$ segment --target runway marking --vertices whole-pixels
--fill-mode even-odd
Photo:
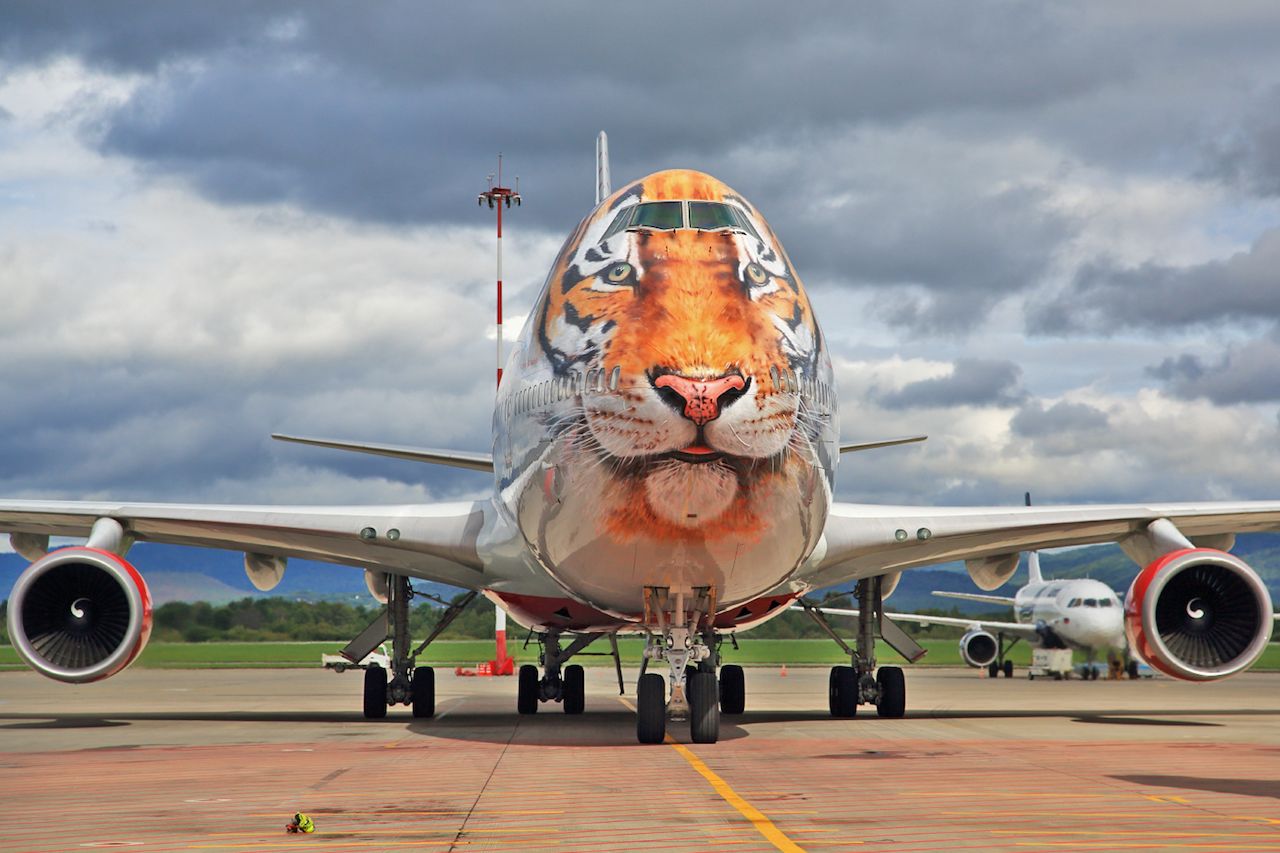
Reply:
[[[719,796],[736,809],[762,835],[779,850],[789,853],[805,853],[804,849],[798,845],[785,834],[766,816],[742,797],[689,749],[676,741],[668,733],[665,737],[665,742],[678,752],[711,786]],[[623,697],[614,697],[633,712],[637,709],[630,701]]]
[[[1147,799],[1153,802],[1184,804],[1189,804],[1188,800],[1182,797],[1166,795],[1142,795]]]

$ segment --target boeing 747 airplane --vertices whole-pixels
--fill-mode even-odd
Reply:
[[[0,529],[30,562],[9,595],[8,626],[15,648],[30,667],[61,682],[88,682],[118,674],[142,651],[150,633],[152,608],[146,582],[125,558],[135,540],[243,551],[248,575],[260,590],[274,587],[292,556],[343,564],[365,571],[369,587],[387,601],[386,614],[350,647],[370,649],[391,636],[391,668],[366,670],[364,712],[383,717],[389,705],[406,704],[421,718],[434,714],[434,672],[416,664],[407,621],[413,580],[437,581],[483,594],[536,634],[542,648],[541,666],[521,669],[516,706],[526,714],[553,700],[571,715],[584,710],[582,669],[566,663],[590,641],[626,630],[647,634],[646,670],[637,686],[637,736],[644,743],[662,742],[670,718],[688,717],[694,742],[715,742],[721,713],[741,713],[745,700],[741,668],[719,664],[718,643],[726,635],[768,619],[810,590],[858,580],[859,631],[849,664],[831,673],[831,708],[874,704],[882,716],[902,717],[907,694],[901,668],[876,665],[874,638],[899,634],[881,606],[904,569],[962,559],[977,586],[990,591],[1011,577],[1021,551],[1115,540],[1143,567],[1124,602],[1128,641],[1155,667],[1178,678],[1210,681],[1245,670],[1262,652],[1272,632],[1271,598],[1255,571],[1229,552],[1235,532],[1280,529],[1280,501],[969,508],[855,504],[833,501],[837,464],[843,452],[868,451],[921,437],[841,443],[837,395],[826,341],[801,279],[770,225],[755,205],[710,175],[684,170],[660,171],[611,191],[604,162],[598,162],[597,203],[564,242],[502,376],[494,413],[491,455],[322,439],[296,441],[476,470],[492,477],[493,494],[478,501],[396,506],[264,506],[0,500]],[[85,544],[49,550],[50,537],[85,537]]]

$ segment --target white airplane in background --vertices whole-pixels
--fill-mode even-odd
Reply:
[[[1013,676],[1013,662],[1004,657],[1009,648],[1020,639],[1033,646],[1084,650],[1092,661],[1096,652],[1124,654],[1127,648],[1124,609],[1113,590],[1100,581],[1086,579],[1046,581],[1041,574],[1038,552],[1028,553],[1029,582],[1017,590],[1014,596],[936,591],[932,595],[1013,607],[1015,622],[891,612],[883,614],[896,622],[962,627],[968,629],[959,642],[960,657],[971,667],[988,669],[989,676]],[[794,609],[817,611],[825,615],[859,616],[857,609],[802,606]],[[1137,665],[1134,661],[1127,671],[1136,676]]]
[[[0,528],[31,562],[9,594],[8,625],[14,646],[30,667],[58,681],[85,682],[112,676],[136,658],[150,635],[151,606],[145,580],[124,558],[136,540],[244,551],[247,574],[261,590],[278,584],[290,556],[356,566],[387,603],[385,614],[348,648],[355,653],[391,638],[391,668],[365,670],[364,712],[383,717],[389,704],[408,704],[416,717],[434,714],[434,672],[416,663],[407,628],[412,578],[441,582],[484,594],[539,637],[542,667],[521,667],[516,707],[525,714],[555,700],[571,715],[584,711],[583,669],[565,662],[594,639],[629,630],[648,634],[645,660],[666,670],[642,674],[637,688],[637,737],[644,743],[662,743],[669,717],[688,715],[693,741],[715,742],[721,713],[741,713],[745,703],[742,669],[719,663],[718,644],[723,636],[766,620],[808,591],[858,580],[858,636],[847,666],[833,668],[829,701],[834,714],[872,703],[882,716],[902,717],[907,693],[901,668],[876,665],[877,634],[914,656],[920,651],[882,612],[882,601],[904,569],[962,559],[980,589],[992,590],[1011,577],[1021,551],[1115,540],[1143,567],[1124,605],[1130,641],[1153,666],[1181,679],[1212,680],[1245,670],[1262,653],[1273,629],[1268,589],[1244,562],[1227,552],[1236,531],[1280,530],[1280,501],[976,508],[888,506],[834,502],[832,497],[839,454],[913,441],[923,437],[841,444],[836,391],[826,343],[800,278],[766,220],[749,201],[707,174],[664,170],[609,193],[606,162],[597,161],[597,203],[566,240],[504,371],[495,405],[492,455],[332,440],[286,439],[491,473],[494,492],[484,500],[397,506],[265,506],[0,500]],[[87,537],[87,544],[49,551],[49,536]]]

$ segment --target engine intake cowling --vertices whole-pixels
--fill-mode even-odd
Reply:
[[[54,551],[29,566],[19,577],[8,600],[8,629],[14,648],[27,664],[42,674],[59,681],[78,683],[96,681],[118,673],[130,664],[144,648],[152,628],[152,602],[144,579],[132,565],[113,553],[86,547],[69,547]]]
[[[962,658],[968,666],[981,668],[987,666],[996,660],[998,653],[998,643],[996,637],[987,631],[974,628],[963,635],[959,642],[959,650]]]
[[[1186,549],[1166,554],[1145,567],[1132,582],[1125,601],[1125,632],[1130,647],[1155,668],[1168,675],[1185,680],[1206,681],[1226,677],[1247,669],[1259,658],[1269,642],[1273,627],[1271,599],[1265,584],[1249,566],[1231,553],[1210,549]]]

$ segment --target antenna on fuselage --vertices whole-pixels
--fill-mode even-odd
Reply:
[[[595,201],[597,205],[612,194],[609,162],[607,134],[603,130],[598,135],[596,147],[596,182]]]
[[[503,277],[502,260],[502,229],[503,207],[509,208],[514,204],[521,207],[522,200],[519,190],[518,176],[513,190],[502,185],[502,154],[499,152],[496,183],[492,174],[488,176],[489,189],[478,196],[478,204],[483,205],[487,200],[489,208],[497,210],[497,252],[496,331],[497,383],[500,387],[503,370],[503,356],[502,281]]]
[[[1043,577],[1041,571],[1038,551],[1029,551],[1027,563],[1029,578],[1029,583],[1039,583],[1043,582]],[[1025,504],[1028,508],[1032,505],[1030,492],[1025,492]]]

